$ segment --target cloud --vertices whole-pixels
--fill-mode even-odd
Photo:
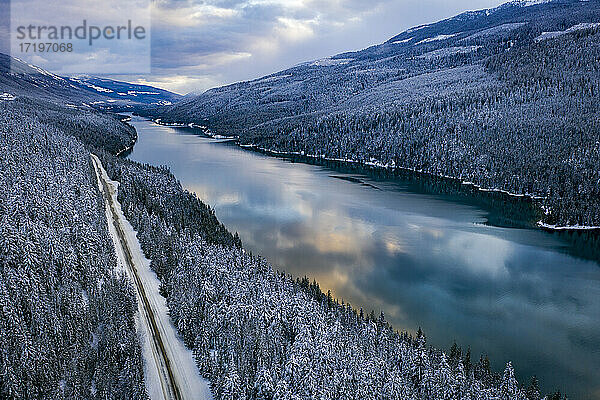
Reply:
[[[151,62],[150,23],[150,0],[133,0],[125,2],[117,0],[105,0],[98,2],[91,0],[67,0],[55,1],[33,0],[13,0],[10,4],[11,50],[12,55],[58,74],[81,74],[150,73]],[[53,42],[52,51],[46,51],[47,45],[37,52],[23,49],[26,43],[32,43],[39,39],[43,43]],[[70,44],[70,50],[59,50],[61,44]],[[4,0],[2,5],[4,13],[7,4]],[[20,38],[17,33],[20,26],[22,30]],[[134,33],[141,29],[140,35]],[[51,37],[53,30],[56,37]],[[43,52],[43,58],[38,54]]]
[[[163,88],[170,91],[181,94],[185,94],[189,92],[189,87],[204,88],[209,88],[217,86],[220,82],[219,78],[215,79],[215,76],[211,75],[176,75],[158,76],[154,75],[148,76],[137,76],[126,75],[124,76],[116,76],[113,78],[140,84]]]
[[[318,21],[314,20],[302,20],[280,17],[277,24],[274,29],[276,37],[289,41],[298,41],[305,40],[315,35],[313,26],[318,25]]]
[[[151,4],[152,22],[151,36],[152,58],[152,73],[144,78],[148,81],[164,82],[182,92],[207,90],[212,85],[219,85],[256,78],[306,61],[318,59],[346,51],[361,49],[382,42],[412,26],[431,22],[454,15],[467,9],[485,8],[498,5],[503,0],[369,0],[242,0],[153,0]],[[69,0],[69,8],[57,0],[44,1],[44,16],[58,21],[66,15],[81,15],[91,0],[79,1]],[[123,14],[117,7],[108,7],[106,13],[96,13],[98,18],[106,20],[120,19]],[[14,0],[13,3],[28,4],[43,0]],[[142,4],[149,0],[134,0]],[[138,79],[139,75],[133,75],[130,79]],[[106,0],[113,4],[118,0]]]
[[[386,40],[411,26],[430,22],[454,15],[467,9],[492,7],[500,4],[501,0],[450,1],[442,0],[374,0],[367,2],[362,0],[228,0],[157,0],[153,7],[153,76],[177,76],[179,80],[183,74],[190,77],[189,86],[177,85],[185,91],[200,91],[210,89],[202,83],[224,84],[255,78],[307,61],[325,57],[345,51],[360,49]],[[195,80],[195,75],[203,77]]]
[[[172,29],[178,28],[193,27],[197,28],[209,24],[213,24],[217,21],[226,21],[237,17],[239,13],[237,9],[226,8],[208,4],[187,5],[179,8],[161,7],[159,3],[154,3],[152,11],[155,17],[153,22],[157,25],[171,28]]]

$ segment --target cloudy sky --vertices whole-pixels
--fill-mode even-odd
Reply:
[[[412,26],[433,22],[470,10],[494,7],[505,1],[501,0],[125,0],[12,0],[11,6],[13,26],[29,24],[32,20],[39,24],[80,23],[83,18],[98,24],[109,24],[136,16],[147,15],[151,22],[151,38],[147,55],[151,54],[151,74],[113,75],[117,79],[146,83],[184,94],[192,91],[199,92],[216,86],[259,77],[303,62],[333,55],[341,52],[360,49],[382,42]],[[126,65],[124,57],[135,53],[128,49],[119,54],[88,49],[87,53],[75,52],[68,54],[47,55],[31,57],[15,55],[59,74],[70,74],[86,63],[116,73],[119,65]],[[142,47],[130,61],[148,65],[143,56]],[[141,12],[130,12],[122,8],[132,8],[137,3]],[[7,4],[11,0],[0,0],[0,6]],[[12,44],[13,50],[21,44],[16,42]],[[150,24],[142,17],[143,26]],[[98,74],[96,70],[82,72]],[[117,44],[111,41],[108,48]]]
[[[359,49],[382,42],[410,27],[439,20],[469,10],[494,7],[505,1],[498,0],[205,0],[158,0],[153,4],[152,19],[152,75],[146,76],[128,77],[139,82],[145,82],[178,92],[202,91],[215,86],[258,77],[307,61],[332,55],[345,51]]]

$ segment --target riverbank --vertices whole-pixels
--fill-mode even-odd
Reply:
[[[241,144],[238,137],[227,137],[237,146],[243,149],[265,155],[313,165],[318,165],[346,172],[364,174],[377,179],[385,178],[408,180],[416,183],[419,189],[428,194],[442,194],[456,196],[466,203],[476,205],[490,211],[487,224],[500,227],[540,230],[552,234],[560,240],[569,243],[576,252],[588,259],[596,261],[600,260],[600,226],[564,226],[546,223],[543,219],[546,214],[543,202],[546,198],[538,195],[514,193],[500,188],[486,188],[475,183],[451,176],[435,174],[420,170],[383,164],[377,161],[365,162],[348,159],[334,158],[297,152],[285,152],[249,144]],[[191,123],[186,127],[199,130],[202,137],[215,138],[206,127]]]
[[[575,395],[589,386],[574,370],[573,365],[594,365],[594,357],[584,346],[592,328],[586,321],[597,321],[593,299],[598,263],[589,261],[582,238],[577,246],[571,246],[565,236],[572,235],[575,242],[578,233],[548,233],[540,229],[515,228],[515,215],[533,225],[540,219],[531,214],[529,200],[500,193],[484,193],[457,181],[398,171],[396,178],[384,170],[340,162],[266,155],[213,139],[196,129],[163,127],[140,117],[132,120],[140,139],[128,159],[155,166],[167,166],[185,188],[213,207],[217,218],[232,232],[237,232],[249,253],[261,255],[287,274],[317,281],[322,289],[366,312],[385,310],[385,319],[401,330],[415,331],[420,325],[436,347],[446,349],[455,341],[464,348],[470,346],[473,354],[486,353],[492,361],[492,368],[500,370],[504,361],[512,359],[522,380],[535,373],[544,382]],[[573,348],[573,336],[583,344]],[[546,304],[558,311],[549,315]],[[572,309],[574,298],[580,308]]]
[[[526,218],[516,217],[508,218],[515,227],[537,228],[549,232],[584,232],[596,234],[600,234],[600,226],[561,225],[551,224],[544,221],[546,211],[542,203],[547,197],[529,193],[515,193],[499,188],[488,188],[453,176],[433,173],[417,169],[384,164],[375,160],[367,162],[362,162],[357,160],[327,157],[322,155],[307,154],[303,152],[287,152],[262,147],[252,144],[241,144],[238,136],[226,136],[212,134],[206,126],[190,123],[186,124],[176,122],[168,123],[162,122],[160,118],[154,119],[143,117],[159,125],[163,126],[196,129],[201,131],[201,135],[216,139],[225,139],[233,142],[241,148],[266,155],[291,159],[296,162],[304,162],[310,164],[318,164],[326,166],[343,166],[350,167],[359,172],[364,172],[368,174],[376,173],[391,177],[406,177],[406,173],[415,175],[425,179],[447,180],[452,184],[457,184],[472,189],[465,191],[470,194],[476,193],[498,195],[526,201],[533,208]],[[532,220],[529,216],[535,216]]]
[[[375,160],[367,162],[362,162],[357,160],[327,157],[322,155],[307,154],[303,152],[289,152],[266,148],[251,144],[240,144],[238,136],[228,136],[212,134],[207,126],[192,123],[164,122],[159,118],[154,119],[143,117],[161,126],[196,129],[201,131],[202,136],[234,142],[241,148],[266,155],[291,159],[296,162],[304,162],[310,164],[318,164],[326,166],[348,166],[359,172],[364,172],[368,174],[376,173],[391,177],[406,176],[407,173],[428,179],[443,179],[453,183],[457,183],[472,190],[466,190],[470,194],[476,193],[506,196],[511,198],[524,200],[532,207],[530,215],[535,215],[535,219],[516,217],[508,218],[511,222],[511,226],[518,227],[536,228],[548,232],[585,232],[600,236],[600,226],[572,225],[559,225],[547,223],[544,218],[548,210],[541,204],[547,197],[529,193],[516,193],[500,188],[488,188],[453,176],[433,173],[417,169],[384,164]]]
[[[545,197],[527,193],[523,194],[519,193],[515,193],[499,188],[487,188],[463,179],[447,175],[436,174],[412,168],[387,165],[376,161],[368,162],[362,162],[350,159],[331,158],[317,155],[305,154],[302,152],[287,152],[264,148],[251,144],[241,144],[237,144],[242,148],[268,155],[279,157],[290,157],[301,158],[305,160],[316,160],[324,163],[341,163],[349,165],[357,166],[365,171],[371,171],[374,169],[387,172],[390,176],[396,176],[403,172],[415,174],[421,177],[449,180],[471,188],[482,193],[489,193],[505,195],[517,199],[526,199],[536,206],[537,211],[540,215],[544,215],[544,210],[538,202],[545,200]],[[548,231],[598,231],[600,234],[600,226],[582,226],[578,225],[568,226],[564,226],[544,223],[543,220],[538,220],[533,224],[529,224],[530,227],[536,227]]]
[[[296,152],[284,152],[255,146],[236,143],[241,148],[269,156],[291,159],[294,162],[300,162],[333,168],[348,167],[355,173],[403,179],[416,180],[425,193],[441,193],[460,196],[469,204],[473,203],[490,211],[489,225],[502,227],[540,230],[551,234],[560,240],[569,243],[571,248],[575,249],[574,253],[594,261],[600,261],[600,226],[563,226],[543,223],[544,208],[541,202],[546,198],[530,194],[519,194],[496,188],[485,188],[473,183],[451,176],[434,174],[414,169],[386,165],[376,162],[361,163],[355,160],[329,158],[321,156],[303,154]]]
[[[136,143],[138,139],[138,133],[136,129],[129,123],[132,119],[132,115],[121,114],[117,114],[118,117],[121,117],[120,122],[124,124],[133,129],[135,135],[132,139],[130,143],[115,153],[115,156],[119,157],[120,156],[125,156],[131,152]]]

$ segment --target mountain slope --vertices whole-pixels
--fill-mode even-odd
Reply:
[[[70,77],[70,82],[79,87],[95,94],[101,93],[103,97],[108,97],[107,102],[123,101],[151,105],[170,105],[174,102],[180,100],[183,96],[168,91],[150,86],[118,81],[106,78],[88,76]]]
[[[133,84],[102,78],[89,77],[69,78],[58,76],[36,66],[0,53],[0,105],[13,112],[23,115],[34,116],[41,122],[52,126],[75,137],[90,148],[101,148],[115,154],[130,149],[136,139],[136,131],[122,121],[123,118],[105,111],[125,111],[154,104],[169,104],[182,96],[164,90],[142,85]]]
[[[85,76],[68,78],[56,75],[36,66],[4,54],[0,53],[0,94],[7,94],[12,97],[17,96],[48,100],[57,103],[86,108],[92,107],[106,109],[130,107],[142,105],[166,105],[179,100],[182,96],[165,90],[143,85],[139,85],[102,78]]]
[[[47,99],[53,101],[64,101],[68,100],[81,104],[81,102],[92,102],[103,97],[89,93],[83,92],[79,87],[72,84],[69,80],[51,73],[40,68],[4,54],[0,54],[0,91],[11,94],[13,96],[29,96]]]
[[[600,21],[598,2],[562,1],[522,7],[518,1],[508,3],[495,9],[467,12],[440,22],[410,29],[381,44],[358,51],[339,54],[328,58],[309,62],[251,81],[238,83],[210,90],[198,96],[188,96],[175,105],[161,109],[159,113],[164,117],[183,122],[198,122],[206,118],[214,129],[238,133],[263,122],[315,112],[333,111],[343,108],[339,103],[370,91],[378,93],[380,89],[393,85],[404,79],[454,67],[475,64],[516,44],[525,45],[543,32],[562,30],[583,21]],[[389,106],[392,102],[383,96],[363,104],[363,108]],[[416,93],[417,97],[427,97],[432,93]],[[251,120],[244,119],[248,113],[256,113]],[[494,80],[492,75],[485,78]]]
[[[56,127],[39,120],[35,114],[22,112],[21,108],[12,108],[15,102],[0,102],[0,251],[0,399],[146,399],[142,355],[134,323],[135,299],[129,282],[119,270],[110,238],[103,205],[87,150],[67,133]]]
[[[600,139],[598,94],[600,90],[599,48],[600,1],[555,0],[551,1],[513,1],[493,9],[467,12],[440,22],[410,29],[381,44],[363,50],[305,63],[260,79],[213,89],[194,97],[187,97],[172,106],[158,108],[150,113],[166,122],[199,123],[220,134],[240,136],[240,142],[280,151],[303,153],[321,157],[340,158],[417,170],[433,174],[455,177],[484,187],[540,197],[543,223],[569,226],[600,226],[599,151],[596,144]]]

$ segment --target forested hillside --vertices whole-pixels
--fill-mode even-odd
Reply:
[[[427,345],[425,336],[421,333],[414,337],[394,331],[382,315],[365,314],[321,292],[318,284],[307,279],[296,279],[278,272],[265,261],[244,251],[236,235],[232,235],[219,224],[211,210],[182,188],[168,170],[119,159],[103,153],[101,157],[109,175],[120,182],[118,197],[126,216],[138,232],[138,237],[153,269],[160,278],[172,319],[182,335],[187,346],[193,349],[200,372],[211,380],[214,396],[219,399],[294,399],[303,398],[350,399],[445,399],[452,398],[475,399],[541,399],[536,381],[527,387],[519,386],[510,363],[502,374],[491,372],[488,360],[454,348],[448,354]]]
[[[183,96],[159,88],[138,84],[113,80],[113,79],[88,76],[76,76],[68,79],[72,84],[86,91],[96,94],[102,94],[105,98],[94,105],[105,108],[113,106],[118,107],[129,104],[134,105],[169,105],[181,99]]]
[[[137,306],[132,286],[124,272],[117,267],[113,244],[109,236],[103,200],[100,195],[88,152],[80,143],[61,129],[70,127],[64,120],[72,117],[67,111],[54,119],[63,119],[62,124],[56,124],[24,109],[15,101],[0,103],[0,299],[0,397],[6,399],[142,399],[146,398],[143,376],[142,358],[134,321]],[[111,132],[97,130],[97,144],[111,143]],[[79,115],[84,127],[89,127],[95,117]],[[82,126],[73,121],[74,132]]]
[[[136,307],[133,288],[115,262],[114,248],[108,234],[104,208],[90,164],[89,149],[98,153],[112,178],[120,181],[118,196],[126,215],[136,229],[143,248],[160,280],[173,322],[194,354],[201,373],[211,380],[214,396],[220,399],[362,398],[419,399],[465,398],[540,399],[535,380],[525,388],[517,383],[510,363],[501,375],[491,371],[486,358],[477,358],[455,347],[448,355],[428,345],[422,332],[415,337],[394,331],[382,315],[365,314],[322,293],[317,283],[281,274],[263,260],[245,252],[237,235],[229,233],[206,205],[185,190],[166,169],[142,165],[113,156],[103,148],[130,143],[130,130],[124,124],[112,124],[108,115],[71,116],[71,110],[45,104],[52,118],[41,112],[23,116],[28,104],[12,100],[1,103],[0,170],[4,191],[0,197],[1,236],[0,279],[0,396],[6,398],[145,398],[142,362],[134,321]],[[60,122],[61,115],[64,120],[81,117],[91,130],[104,124],[115,128],[81,135],[77,126]]]
[[[96,110],[86,103],[99,98],[66,79],[0,54],[0,183],[3,189],[0,195],[0,331],[0,399],[46,399],[50,398],[81,399],[147,399],[139,332],[135,330],[138,306],[134,287],[123,266],[117,263],[113,242],[109,234],[104,202],[98,187],[98,181],[91,162],[90,151],[118,154],[130,149],[138,138],[135,129],[126,123],[126,117]],[[102,82],[117,85],[114,81]]]
[[[137,135],[134,128],[122,122],[123,117],[113,114],[109,114],[87,109],[79,109],[63,106],[49,101],[37,99],[33,97],[19,97],[6,103],[6,108],[31,117],[44,124],[54,127],[68,135],[76,138],[82,143],[91,147],[104,149],[114,154],[134,145]]]
[[[172,106],[156,109],[149,114],[163,120],[200,124],[219,134],[240,136],[240,142],[279,151],[301,153],[318,157],[337,158],[417,170],[438,175],[450,176],[477,184],[484,188],[542,197],[543,221],[548,224],[576,226],[600,226],[600,122],[597,98],[600,91],[600,1],[555,0],[546,2],[513,1],[494,9],[470,12],[436,23],[410,29],[380,45],[303,64],[260,79],[210,90],[199,96],[186,98]]]
[[[364,313],[321,292],[318,283],[281,274],[264,260],[245,251],[239,238],[219,222],[211,208],[186,191],[166,168],[146,166],[113,156],[135,143],[135,131],[116,116],[91,110],[76,85],[27,65],[22,75],[0,70],[0,278],[0,398],[146,399],[141,350],[135,327],[136,306],[133,286],[118,267],[89,153],[97,153],[112,179],[119,181],[118,199],[162,285],[171,317],[218,399],[523,399],[536,400],[541,397],[535,379],[526,387],[517,382],[510,362],[501,374],[490,370],[488,359],[455,348],[447,354],[428,345],[422,331],[414,337],[393,330],[382,315]],[[597,158],[597,77],[593,77],[598,31],[593,25],[561,33],[585,19],[594,19],[595,2],[570,3],[568,14],[544,4],[518,14],[513,5],[486,12],[468,14],[442,23],[407,32],[378,47],[311,63],[256,81],[218,89],[164,111],[170,119],[209,125],[213,130],[239,134],[243,143],[320,156],[348,158],[458,176],[485,185],[550,196],[548,222],[595,223]],[[556,47],[580,55],[562,58]],[[537,68],[541,59],[556,66]],[[564,75],[566,67],[585,72]],[[552,11],[555,19],[540,18]]]

